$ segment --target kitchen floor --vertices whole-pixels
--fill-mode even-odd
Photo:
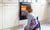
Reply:
[[[41,26],[41,30],[50,30],[50,24],[44,24],[42,25]],[[16,29],[18,30],[24,30],[24,28],[22,27],[20,28]]]
[[[42,24],[41,26],[41,30],[50,30],[50,23],[46,23],[48,24]],[[6,29],[2,29],[5,30],[24,30],[24,29],[23,25],[20,25],[17,27],[10,28]]]

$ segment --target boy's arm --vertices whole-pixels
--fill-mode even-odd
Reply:
[[[30,25],[32,24],[33,25],[28,28],[33,29],[37,26],[38,22],[36,19],[35,21],[33,20]]]

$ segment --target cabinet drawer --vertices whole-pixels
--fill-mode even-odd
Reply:
[[[9,4],[18,4],[18,0],[3,0],[4,3]]]

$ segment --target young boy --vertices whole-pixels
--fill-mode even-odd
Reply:
[[[36,25],[37,27],[38,21],[37,23],[37,18],[36,20],[33,14],[34,13],[30,13],[32,12],[31,5],[28,5],[26,9],[27,9],[29,15],[28,16],[28,22],[26,27],[25,25],[25,30],[37,30]]]

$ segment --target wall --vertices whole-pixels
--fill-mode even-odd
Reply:
[[[41,0],[39,4],[39,2],[37,3],[32,4],[33,13],[36,14],[34,15],[39,17],[39,20],[42,24],[42,22],[45,23],[46,23],[47,19],[47,13],[48,15],[47,10],[48,7],[47,6],[47,1],[46,0],[42,1],[44,0]]]

